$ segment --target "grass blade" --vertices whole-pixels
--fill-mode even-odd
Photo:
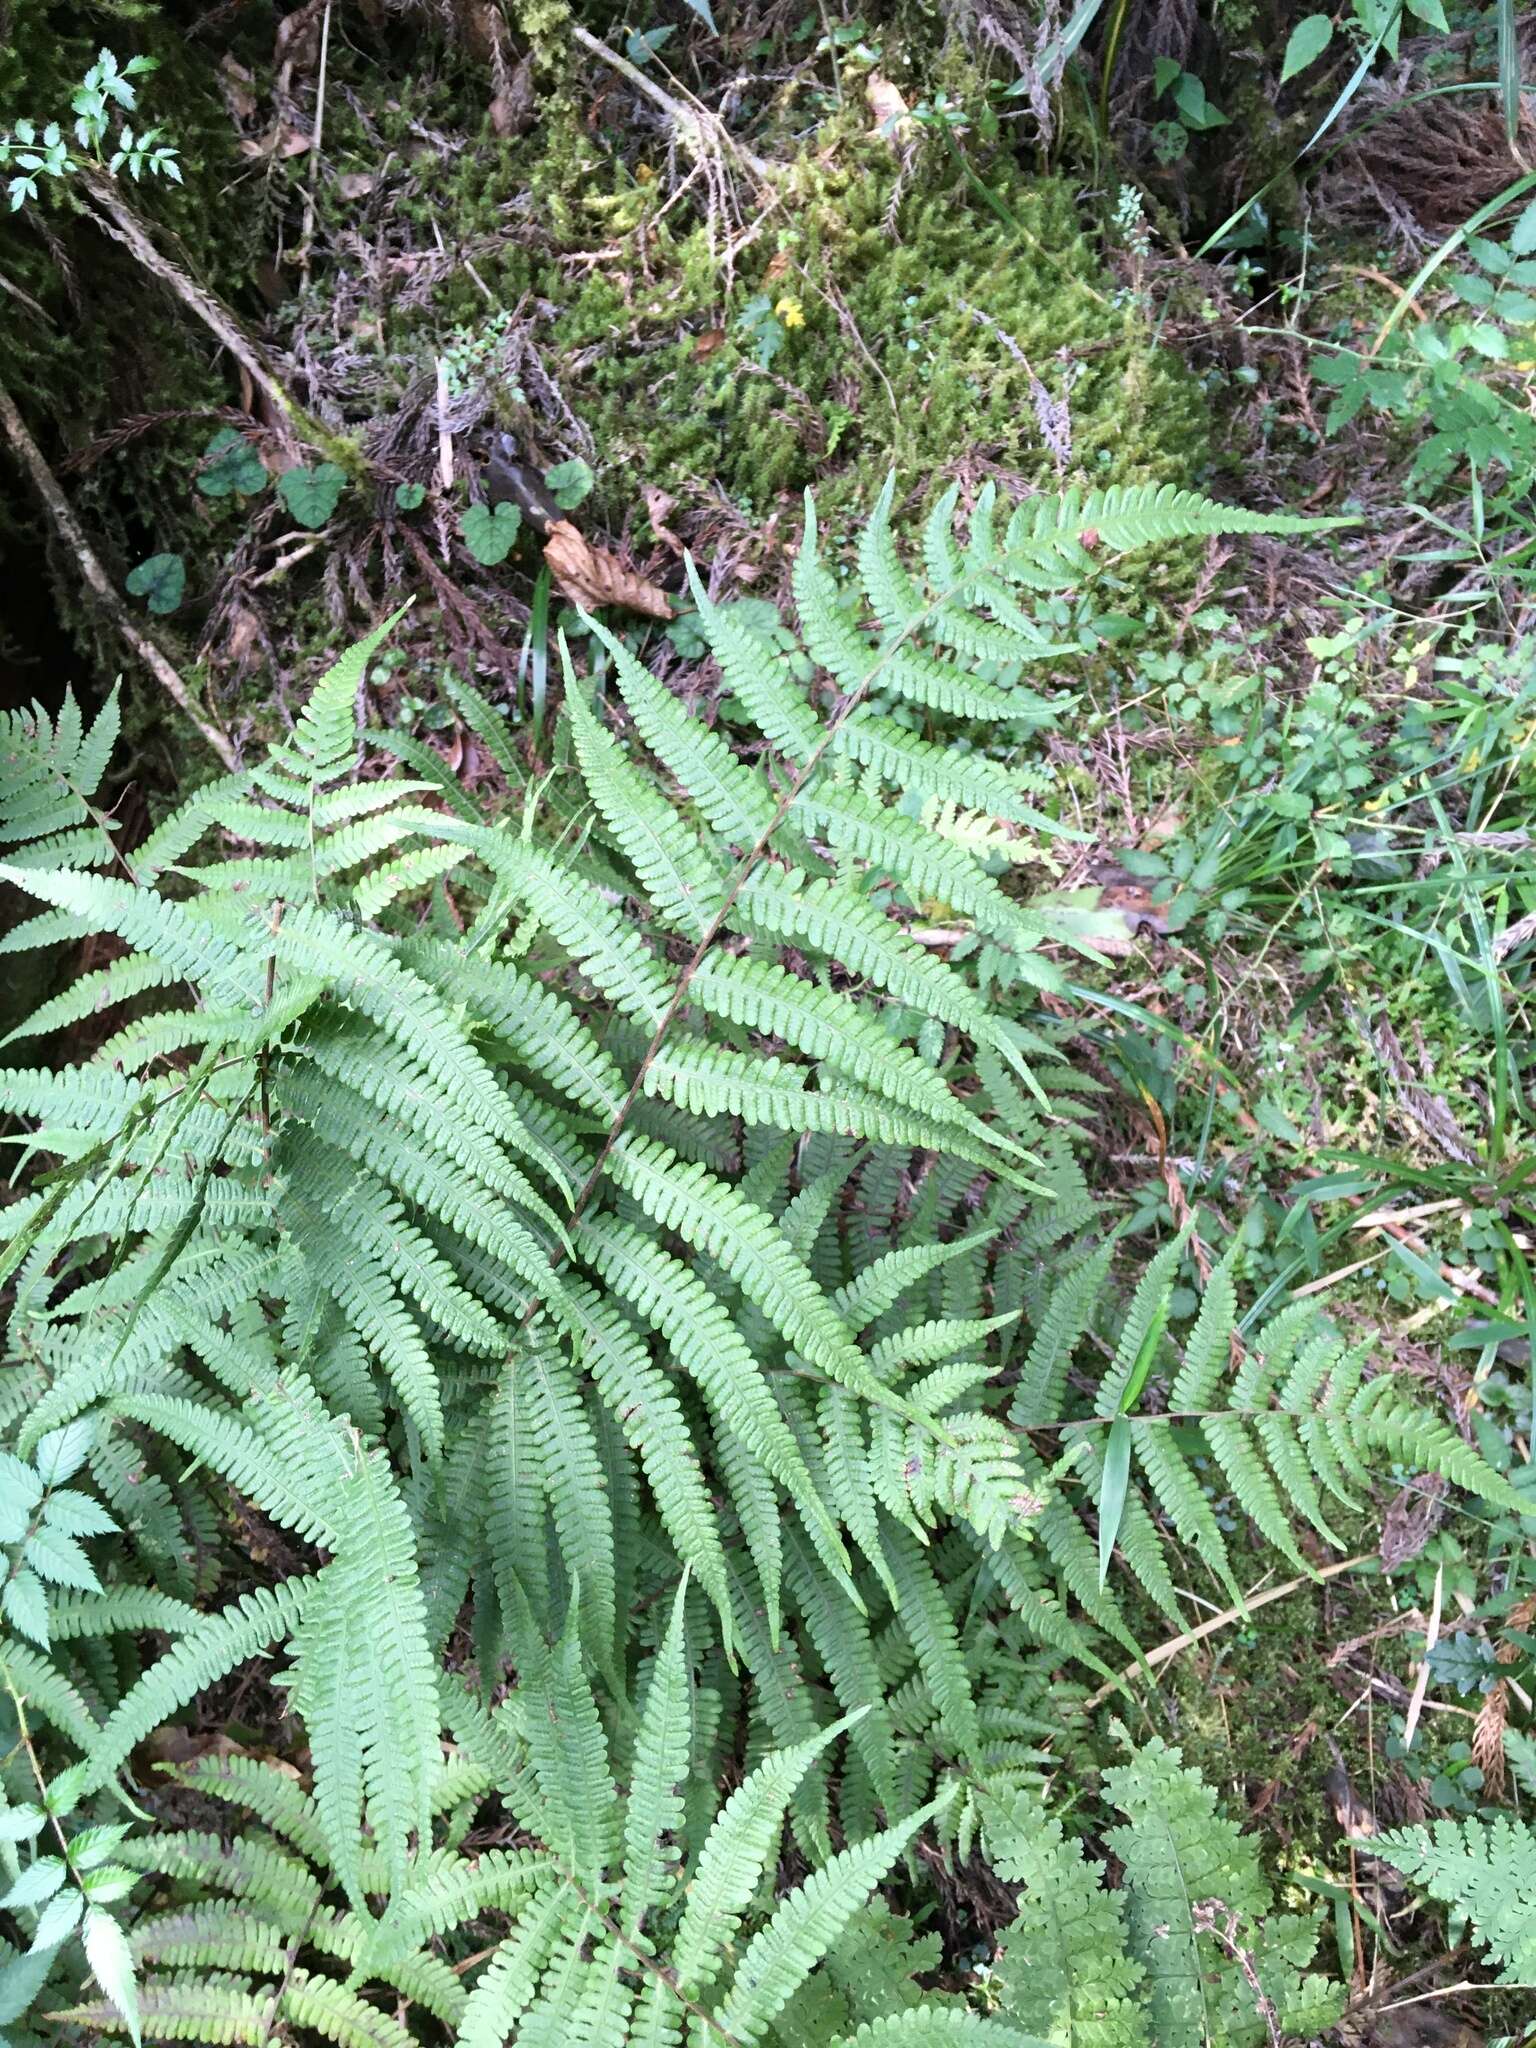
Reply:
[[[1101,1591],[1105,1586],[1128,1495],[1132,1440],[1131,1423],[1125,1415],[1116,1417],[1109,1430],[1104,1459],[1103,1474],[1098,1511],[1099,1533],[1099,1580]]]

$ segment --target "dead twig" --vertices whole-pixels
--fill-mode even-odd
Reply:
[[[315,109],[299,257],[300,274],[304,282],[308,284],[315,223],[319,171],[322,149],[332,8],[332,0],[325,0],[322,19]]]
[[[264,352],[240,324],[231,311],[156,246],[147,229],[119,192],[115,181],[108,173],[87,165],[80,174],[92,204],[91,216],[102,230],[120,243],[148,273],[164,285],[215,337],[272,404],[276,415],[299,441],[305,442],[355,476],[363,461],[350,439],[327,428],[293,398]]]
[[[620,74],[634,88],[666,112],[685,144],[700,155],[711,151],[736,158],[761,184],[768,181],[772,167],[732,137],[720,118],[696,100],[689,105],[671,95],[637,67],[575,21],[566,24],[575,42]]]
[[[0,428],[34,485],[59,536],[77,560],[86,583],[111,618],[118,632],[228,771],[237,767],[233,743],[197,706],[188,685],[163,651],[135,622],[89,542],[73,510],[5,388],[0,385]]]

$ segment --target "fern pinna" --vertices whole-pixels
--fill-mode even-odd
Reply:
[[[603,696],[567,662],[560,776],[489,822],[418,742],[357,732],[358,689],[388,620],[322,678],[289,736],[256,767],[201,789],[128,855],[91,801],[112,725],[17,728],[3,880],[41,906],[3,942],[9,953],[109,934],[117,950],[10,1034],[32,1043],[112,1008],[116,1027],[81,1063],[0,1073],[0,1103],[51,1167],[2,1214],[14,1370],[3,1397],[19,1456],[79,1424],[92,1478],[147,1588],[83,1617],[50,1591],[50,1615],[7,1613],[38,1712],[81,1752],[80,1786],[105,1794],[151,1732],[236,1669],[268,1657],[312,1759],[303,1836],[365,1940],[433,1879],[435,1843],[475,1768],[517,1815],[506,1730],[561,1827],[558,1882],[494,1904],[516,1922],[464,2006],[531,2043],[578,1997],[587,2039],[761,2038],[868,1889],[920,1828],[972,1849],[991,1797],[1038,1781],[1046,1679],[1136,1643],[1107,1567],[1117,1550],[1150,1597],[1178,1613],[1164,1541],[1191,1542],[1237,1587],[1190,1457],[1198,1440],[1265,1537],[1296,1559],[1286,1501],[1331,1541],[1325,1499],[1411,1460],[1495,1499],[1504,1482],[1309,1316],[1286,1312],[1233,1360],[1233,1275],[1217,1274],[1181,1364],[1169,1362],[1174,1246],[1121,1313],[1074,1147],[1092,1094],[1069,1065],[1060,1019],[1001,1000],[1004,986],[1059,993],[1072,919],[1003,885],[997,835],[1046,831],[1040,779],[918,729],[1034,731],[1057,712],[1027,681],[1068,658],[1031,608],[1123,549],[1274,523],[1155,489],[1033,501],[1003,520],[986,492],[957,538],[953,492],[927,521],[919,574],[893,540],[888,491],[861,539],[858,586],[841,584],[809,523],[793,576],[801,645],[793,655],[694,586],[738,736],[702,719],[596,621]],[[603,1745],[635,1743],[630,1797],[704,1825],[672,1748],[640,1754],[654,1697],[719,1765],[736,1750],[779,1785],[693,1961],[663,1996],[625,1897],[638,1854],[654,1891],[669,1856],[619,1819]],[[753,1935],[728,1986],[722,1958],[787,1817],[810,1876]],[[285,1567],[210,1610],[230,1498],[261,1518]],[[294,1965],[279,1987],[296,2025],[351,2039],[357,2013]],[[965,2039],[972,2014],[863,2012],[848,2015],[876,2041]],[[913,923],[935,907],[987,943],[987,983],[923,943]],[[511,775],[523,773],[494,709],[459,679],[458,708]],[[259,1977],[277,1943],[317,1946],[287,1919],[231,1969]],[[645,1627],[687,1573],[664,1651]],[[480,1705],[443,1691],[445,1665],[477,1674]],[[652,1672],[638,1721],[628,1703],[639,1658]],[[1112,1359],[1084,1396],[1089,1341]],[[683,1627],[696,1685],[675,1681]],[[507,1670],[519,1689],[486,1719]]]

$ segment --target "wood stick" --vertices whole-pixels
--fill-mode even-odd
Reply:
[[[698,100],[689,105],[669,94],[645,73],[575,21],[569,21],[565,27],[576,42],[626,79],[631,85],[667,113],[682,135],[696,147],[711,147],[721,153],[732,155],[761,183],[769,178],[773,167],[731,136],[721,119]]]
[[[76,558],[85,581],[112,620],[118,632],[186,718],[192,724],[227,771],[238,765],[232,741],[198,708],[188,686],[168,657],[134,620],[88,540],[65,495],[28,430],[6,389],[0,384],[0,427],[41,497],[57,533]]]
[[[107,172],[87,166],[80,173],[94,207],[92,218],[162,284],[209,330],[272,404],[277,416],[297,439],[308,444],[356,478],[366,473],[367,464],[352,439],[325,426],[291,396],[261,346],[247,333],[231,311],[156,246],[147,229],[118,190],[116,182]]]

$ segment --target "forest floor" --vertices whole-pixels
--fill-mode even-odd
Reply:
[[[1082,83],[1043,83],[1007,9],[748,10],[714,34],[700,0],[653,19],[558,7],[393,9],[131,9],[160,64],[141,98],[182,154],[181,190],[145,177],[125,223],[106,184],[0,229],[0,382],[78,528],[51,519],[12,434],[3,522],[9,613],[0,645],[10,702],[127,677],[132,759],[113,800],[146,824],[183,790],[277,734],[322,662],[390,603],[415,604],[366,676],[371,710],[408,762],[425,747],[460,785],[518,804],[557,774],[558,630],[586,664],[598,653],[570,599],[620,598],[609,617],[653,669],[716,697],[683,564],[772,641],[811,490],[822,534],[848,556],[888,474],[908,533],[937,498],[1167,481],[1252,507],[1345,522],[1292,537],[1180,547],[1055,600],[1064,660],[1052,719],[996,757],[1038,776],[1043,824],[1006,849],[1010,887],[1081,915],[1073,978],[1076,1058],[1101,1084],[1088,1174],[1134,1247],[1193,1220],[1184,1291],[1239,1236],[1253,1311],[1301,1293],[1380,1346],[1533,1501],[1531,964],[1536,958],[1536,692],[1531,596],[1535,224],[1492,102],[1413,95],[1480,72],[1477,33],[1407,40],[1309,156],[1302,146],[1349,77],[1344,61],[1278,89],[1281,37],[1227,35],[1188,9],[1132,11],[1104,131]],[[1161,1660],[1164,1726],[1303,1887],[1334,1905],[1341,1966],[1358,1982],[1387,1942],[1399,1977],[1436,1964],[1438,1928],[1404,1919],[1361,1846],[1378,1824],[1471,1812],[1507,1788],[1536,1799],[1536,1746],[1501,1739],[1531,1714],[1531,1525],[1448,1510],[1441,1491],[1405,1487],[1343,1529],[1353,1567],[1316,1583],[1256,1562],[1245,1617],[1211,1577],[1186,1580],[1195,1628]],[[19,22],[0,86],[42,115],[126,23],[42,6]],[[502,434],[583,538],[562,594],[534,531],[487,504],[486,465]],[[464,673],[508,712],[521,786],[462,718],[442,678]],[[201,738],[120,635],[124,619],[187,689]],[[81,541],[104,566],[110,602],[82,602]],[[1477,2029],[1517,2027],[1482,2000]],[[662,590],[670,619],[631,609]]]

